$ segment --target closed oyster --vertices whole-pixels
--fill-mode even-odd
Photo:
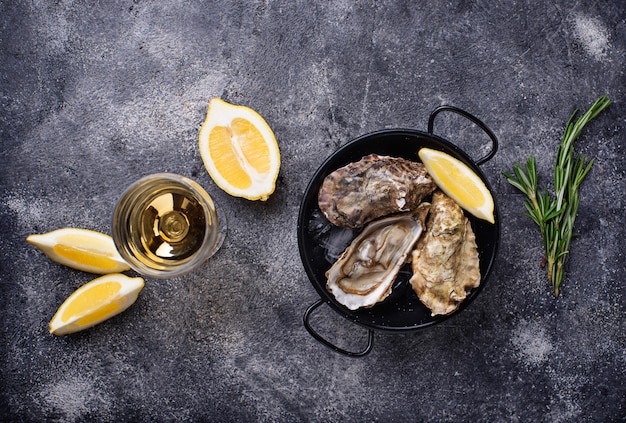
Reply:
[[[333,265],[326,273],[327,281],[327,288],[335,297],[337,301],[351,310],[355,310],[362,307],[370,307],[383,300],[390,294],[394,280],[401,268],[408,260],[411,251],[423,231],[425,217],[428,211],[428,204],[425,203],[414,211],[395,215],[370,222],[345,250]]]
[[[358,228],[377,218],[398,212],[409,211],[417,208],[423,198],[433,192],[436,186],[422,163],[400,158],[371,154],[334,171],[325,178],[319,191],[318,202],[320,210],[331,223],[341,227]]]
[[[450,198],[438,190],[433,194],[426,234],[421,238],[412,254],[412,265],[413,275],[410,280],[413,289],[419,297],[420,301],[430,309],[433,316],[438,315],[446,315],[454,312],[472,289],[478,287],[480,283],[479,259],[474,235],[469,220],[465,217],[461,208]]]

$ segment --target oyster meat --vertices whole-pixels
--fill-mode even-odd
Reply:
[[[411,212],[399,214],[383,218],[370,222],[345,250],[326,273],[327,281],[327,288],[339,302],[351,310],[355,310],[362,307],[370,307],[383,300],[390,294],[394,280],[403,265],[408,261],[412,250],[423,231],[425,218],[428,211],[428,203],[424,204]]]
[[[438,190],[433,195],[427,225],[427,232],[418,242],[412,254],[412,265],[413,275],[410,280],[413,289],[422,303],[430,309],[432,315],[446,315],[454,312],[472,289],[479,286],[480,280],[479,258],[474,234],[469,221],[464,215],[462,209],[450,198]]]
[[[432,193],[436,187],[435,183],[427,172],[423,164],[402,158],[371,154],[356,162],[351,163],[330,173],[324,180],[318,194],[318,204],[321,211],[330,222],[340,227],[359,228],[377,218],[398,212],[409,211],[417,208],[423,198]]]

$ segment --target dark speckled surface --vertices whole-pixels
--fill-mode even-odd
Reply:
[[[606,422],[626,420],[625,228],[625,127],[626,9],[622,1],[514,1],[380,2],[376,1],[246,2],[109,1],[0,1],[0,306],[0,420],[27,422],[189,421]],[[438,325],[410,333],[375,332],[373,351],[362,358],[347,358],[321,345],[306,332],[301,319],[306,308],[320,298],[305,274],[298,251],[296,228],[301,196],[318,166],[340,146],[357,136],[383,128],[425,129],[429,113],[440,104],[456,105],[480,117],[501,140],[498,154],[481,168],[493,186],[502,217],[500,251],[489,282],[468,309]],[[85,332],[61,338],[48,334],[47,323],[64,299],[93,276],[56,265],[23,240],[28,235],[73,225],[109,233],[113,207],[123,188],[144,174],[168,171],[194,178],[212,194],[229,218],[229,233],[221,251],[196,272],[171,280],[148,279],[136,303],[126,312]],[[576,146],[596,162],[582,188],[577,231],[560,297],[553,298],[539,264],[542,255],[538,231],[523,213],[522,199],[500,174],[535,153],[542,182],[549,184],[553,158],[567,119],[576,107],[584,109],[604,93],[615,103],[588,127]],[[195,140],[212,96],[255,108],[274,129],[283,156],[277,190],[265,204],[230,197],[215,186],[203,167]],[[364,344],[366,332],[325,306],[316,311],[314,324],[326,337],[356,349]],[[486,144],[465,122],[442,117],[436,131],[476,158],[483,154]]]

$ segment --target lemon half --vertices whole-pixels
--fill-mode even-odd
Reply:
[[[199,132],[199,145],[201,157],[210,176],[219,187],[231,195],[252,200],[267,200],[274,191],[280,167],[280,151],[273,132],[263,117],[249,107],[230,104],[218,98],[214,98],[209,103],[206,118]]]

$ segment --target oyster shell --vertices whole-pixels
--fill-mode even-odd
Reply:
[[[370,222],[346,249],[326,273],[327,281],[327,288],[335,297],[337,301],[351,310],[355,310],[362,307],[370,307],[383,300],[390,294],[393,283],[402,266],[406,263],[412,249],[423,231],[425,218],[428,211],[428,203],[411,212],[395,215]]]
[[[420,301],[430,309],[433,316],[438,315],[446,315],[454,312],[472,289],[479,286],[481,277],[479,267],[479,260],[475,238],[469,220],[465,217],[461,208],[450,198],[438,190],[433,194],[426,234],[421,238],[412,254],[412,265],[413,275],[410,280],[413,289],[419,297]]]
[[[377,218],[398,212],[409,211],[417,208],[423,198],[433,192],[437,187],[422,163],[400,158],[371,154],[356,162],[351,163],[330,173],[324,180],[318,194],[318,204],[321,211],[330,222],[340,227],[358,228]]]

